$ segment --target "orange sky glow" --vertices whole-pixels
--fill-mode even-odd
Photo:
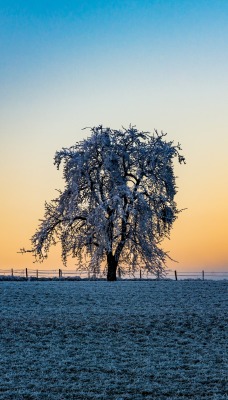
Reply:
[[[168,260],[167,264],[169,268],[181,271],[228,271],[228,153],[228,76],[227,72],[228,58],[227,45],[228,37],[228,2],[180,2],[131,2],[128,7],[117,1],[115,6],[109,2],[92,2],[82,9],[75,4],[61,8],[43,7],[42,2],[35,8],[18,9],[3,8],[0,14],[1,23],[0,34],[2,41],[0,76],[0,174],[1,178],[0,215],[0,269],[15,268],[53,269],[62,267],[59,249],[53,249],[44,264],[33,264],[32,254],[17,254],[21,247],[30,248],[30,239],[43,215],[45,200],[49,201],[56,196],[55,189],[63,188],[62,173],[52,165],[55,152],[89,136],[82,128],[101,124],[116,129],[133,124],[140,130],[169,132],[166,139],[181,143],[187,165],[176,165],[178,192],[176,199],[179,209],[185,209],[174,224],[170,239],[164,241],[163,247],[177,263]],[[75,268],[74,260],[69,260],[69,268]]]

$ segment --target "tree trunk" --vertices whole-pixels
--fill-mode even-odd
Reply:
[[[116,274],[118,262],[115,257],[112,253],[108,253],[107,256],[107,263],[108,267],[107,278],[108,281],[116,281]]]

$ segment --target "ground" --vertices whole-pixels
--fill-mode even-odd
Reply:
[[[109,282],[104,281],[84,282],[29,282],[0,282],[0,344],[1,348],[0,379],[0,399],[12,400],[27,399],[54,400],[81,399],[122,400],[161,399],[226,400],[227,396],[227,312],[225,305],[228,283],[224,281],[127,281]]]

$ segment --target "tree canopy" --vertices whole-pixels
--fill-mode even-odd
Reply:
[[[166,134],[155,131],[153,135],[146,132],[140,132],[133,125],[126,129],[115,130],[99,126],[90,129],[91,136],[69,148],[65,148],[55,153],[54,162],[58,169],[63,165],[63,175],[65,182],[65,187],[63,191],[59,191],[59,197],[46,204],[44,217],[32,239],[32,250],[37,260],[41,261],[48,256],[50,247],[60,241],[62,249],[62,260],[65,265],[68,257],[73,255],[78,261],[79,265],[85,265],[92,270],[98,272],[102,266],[106,265],[108,280],[116,280],[116,274],[117,266],[134,270],[140,267],[155,273],[164,271],[167,254],[161,247],[161,241],[170,234],[170,230],[179,212],[174,198],[177,191],[175,180],[173,160],[177,158],[180,163],[185,162],[184,158],[180,153],[180,145],[165,140]]]

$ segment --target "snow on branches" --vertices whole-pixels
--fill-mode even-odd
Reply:
[[[41,261],[47,257],[51,245],[61,242],[62,250],[62,260],[66,264],[68,256],[76,257],[82,265],[87,257],[89,261],[89,267],[98,271],[102,262],[106,261],[108,269],[108,280],[115,280],[117,265],[131,267],[133,270],[140,266],[156,273],[164,270],[167,255],[159,246],[164,237],[169,236],[170,230],[179,212],[174,199],[177,190],[175,181],[173,160],[177,158],[180,163],[185,162],[184,158],[180,153],[180,145],[175,145],[165,140],[165,134],[156,132],[152,135],[146,132],[141,132],[131,125],[128,129],[116,130],[99,126],[90,129],[91,136],[69,148],[64,148],[56,153],[54,160],[58,169],[63,164],[63,175],[65,182],[65,188],[63,192],[59,192],[59,196],[50,203],[45,205],[45,215],[37,231],[32,238],[32,250],[36,258]]]

